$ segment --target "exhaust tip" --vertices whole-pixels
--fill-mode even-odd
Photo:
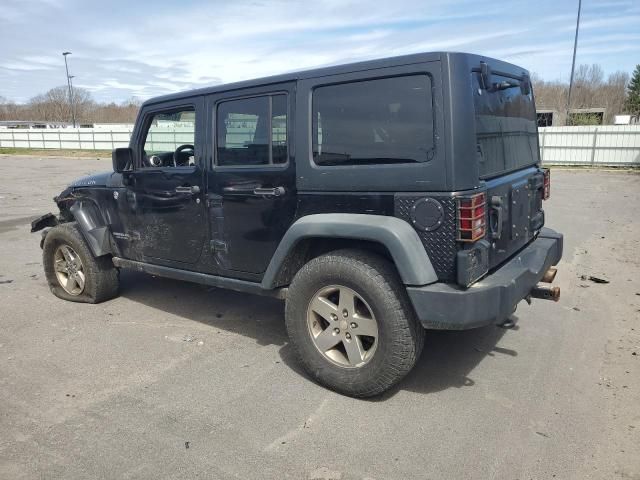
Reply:
[[[547,283],[552,283],[554,280],[557,274],[557,269],[553,267],[551,267],[546,271],[541,280],[542,282]]]
[[[537,298],[545,300],[551,300],[555,302],[559,301],[561,294],[560,287],[551,287],[544,285],[538,285],[531,290],[531,295],[533,298]]]

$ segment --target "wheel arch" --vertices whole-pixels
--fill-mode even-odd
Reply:
[[[266,270],[262,282],[262,288],[269,289],[287,285],[299,269],[310,259],[333,250],[352,247],[364,249],[378,253],[392,261],[405,285],[426,285],[437,281],[437,276],[429,258],[415,230],[405,221],[394,217],[378,215],[338,213],[308,215],[297,220],[289,229],[281,241]]]
[[[110,254],[115,255],[114,248],[115,244],[108,225],[98,205],[90,199],[84,198],[78,199],[69,206],[68,210],[77,224],[94,257],[99,257]]]

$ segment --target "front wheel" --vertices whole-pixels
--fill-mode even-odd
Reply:
[[[393,265],[380,256],[359,250],[340,250],[315,258],[301,268],[290,285],[287,296],[286,323],[289,336],[301,362],[308,373],[324,386],[341,393],[357,397],[366,397],[380,394],[401,380],[411,369],[420,355],[424,341],[424,329],[417,321],[405,289]]]
[[[50,230],[46,236],[43,246],[43,262],[45,273],[50,289],[55,296],[69,301],[89,303],[98,303],[117,296],[119,283],[118,272],[108,257],[95,258],[88,247],[76,223],[72,222],[59,225]]]

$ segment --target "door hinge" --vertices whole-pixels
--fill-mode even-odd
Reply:
[[[207,201],[207,207],[211,207],[216,208],[222,207],[223,203],[223,199],[222,196],[218,195],[208,195],[207,198],[206,203]]]
[[[210,241],[210,246],[211,250],[215,252],[219,252],[228,253],[228,248],[227,243],[221,240],[214,240]]]

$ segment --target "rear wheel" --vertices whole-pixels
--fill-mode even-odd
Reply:
[[[71,301],[89,303],[99,303],[116,296],[118,291],[118,272],[108,257],[95,258],[89,249],[75,222],[59,225],[50,230],[46,236],[43,246],[43,261],[46,277],[53,294],[60,298]]]
[[[421,352],[424,341],[424,330],[417,320],[407,297],[405,288],[392,265],[382,257],[358,250],[341,250],[315,258],[301,268],[290,285],[287,296],[286,317],[287,329],[292,343],[305,370],[321,384],[346,395],[364,397],[380,394],[401,380],[412,368]]]

